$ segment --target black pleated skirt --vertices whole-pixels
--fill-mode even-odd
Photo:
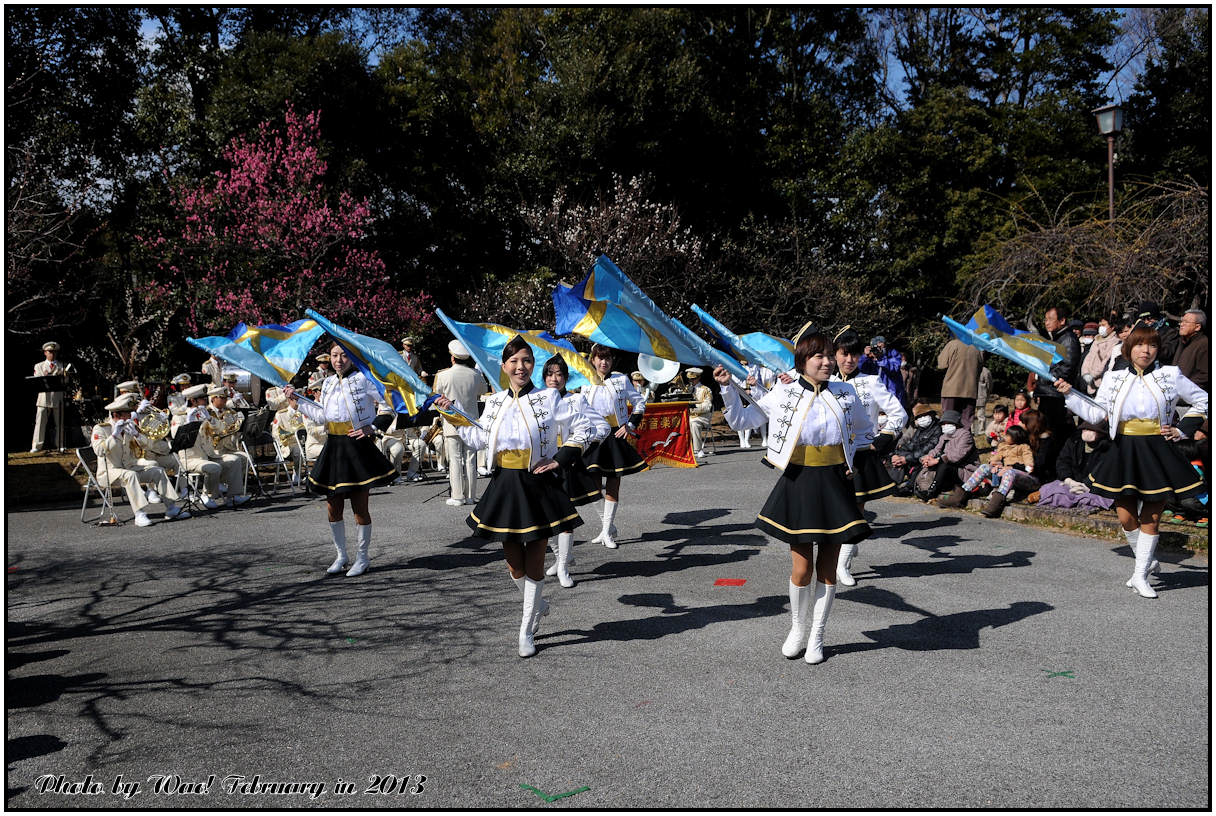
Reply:
[[[328,496],[364,490],[389,484],[396,478],[396,470],[377,447],[374,440],[369,437],[355,439],[345,435],[328,435],[326,442],[307,480],[307,486],[312,492]]]
[[[771,536],[790,544],[829,543],[841,544],[857,542],[868,537],[871,531],[858,509],[853,480],[847,478],[845,464],[824,466],[789,465],[781,475],[755,522],[755,526]]]
[[[583,523],[565,490],[562,479],[556,470],[538,474],[522,469],[496,468],[478,503],[466,521],[475,536],[490,540],[521,543],[549,538],[561,532],[569,532]]]
[[[600,478],[588,472],[581,458],[576,460],[571,468],[561,468],[561,478],[567,495],[575,506],[579,506],[591,503],[601,498]]]
[[[1092,491],[1098,495],[1113,499],[1123,496],[1134,497],[1146,502],[1160,502],[1174,497],[1180,499],[1202,493],[1203,482],[1199,475],[1177,448],[1160,436],[1135,436],[1118,434],[1109,449],[1088,477]]]
[[[631,442],[615,436],[615,428],[613,433],[603,440],[588,447],[583,456],[583,460],[589,473],[605,477],[618,477],[644,471],[648,466]]]
[[[895,485],[886,469],[882,464],[880,456],[871,448],[854,451],[853,466],[853,481],[856,500],[862,502],[879,499],[891,495],[895,489]]]

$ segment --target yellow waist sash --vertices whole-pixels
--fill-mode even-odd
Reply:
[[[811,467],[836,465],[845,463],[843,447],[838,445],[810,446],[796,446],[789,461],[790,465],[798,465]]]
[[[326,430],[329,435],[344,436],[354,429],[353,423],[349,422],[326,422]]]
[[[1130,436],[1152,436],[1159,435],[1161,431],[1161,426],[1159,422],[1155,420],[1143,419],[1133,419],[1118,423],[1117,433]]]
[[[611,428],[615,429],[619,427],[619,423],[615,414],[613,415],[605,416],[604,418]]]
[[[506,450],[495,453],[495,463],[499,468],[527,470],[529,467],[531,450]]]

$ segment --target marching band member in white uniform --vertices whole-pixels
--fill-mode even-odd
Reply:
[[[1170,494],[1179,499],[1203,492],[1203,480],[1170,441],[1192,436],[1208,415],[1208,394],[1182,374],[1178,367],[1157,365],[1160,336],[1151,326],[1136,326],[1122,343],[1121,362],[1105,375],[1094,399],[1096,406],[1081,398],[1064,379],[1054,382],[1070,410],[1089,423],[1108,421],[1113,444],[1088,476],[1091,493],[1112,499],[1127,541],[1135,555],[1134,571],[1126,585],[1145,598],[1158,597],[1148,582],[1149,573],[1155,570],[1154,552],[1159,538],[1160,515]],[[1174,425],[1175,410],[1180,400],[1191,405],[1181,421]]]
[[[706,454],[704,443],[705,436],[710,432],[712,411],[712,390],[700,383],[702,369],[698,367],[690,367],[685,371],[686,378],[692,390],[692,404],[689,408],[691,438],[693,454],[696,459],[702,459]]]
[[[553,388],[534,389],[531,379],[535,364],[531,348],[518,334],[502,350],[502,367],[510,382],[510,387],[489,397],[478,426],[459,426],[460,436],[469,447],[490,450],[494,464],[493,476],[467,521],[475,536],[502,542],[510,574],[523,593],[523,607],[518,639],[518,654],[526,658],[536,653],[533,637],[541,616],[548,614],[548,603],[543,599],[544,561],[548,539],[555,534],[571,531],[582,522],[556,470],[570,467],[594,432],[586,417]],[[445,410],[453,403],[443,396],[434,405]]]
[[[864,348],[863,341],[856,331],[847,326],[837,334],[833,345],[837,372],[831,380],[852,384],[876,434],[871,446],[858,446],[854,455],[853,474],[855,493],[859,509],[864,513],[864,503],[893,494],[895,486],[881,460],[892,450],[908,418],[900,402],[889,390],[878,375],[859,373],[859,364]],[[846,586],[854,586],[856,582],[849,569],[858,548],[858,544],[846,543],[841,545],[837,575],[838,582]],[[885,424],[879,426],[879,412],[885,412]]]
[[[64,392],[39,392],[36,403],[36,418],[34,434],[30,452],[40,452],[45,447],[49,421],[53,420],[56,428],[56,448],[62,450],[65,443],[64,413]],[[45,343],[42,347],[45,359],[34,365],[34,376],[45,377],[66,375],[66,366],[56,358],[61,346],[54,341]]]
[[[103,487],[122,486],[135,513],[135,525],[143,527],[154,523],[145,513],[149,502],[141,485],[147,485],[150,491],[166,500],[166,519],[189,519],[190,514],[177,506],[178,494],[162,467],[141,465],[138,460],[140,448],[147,443],[132,418],[133,411],[136,406],[136,396],[128,394],[120,397],[106,406],[110,419],[97,424],[92,431],[92,447],[98,458],[96,478]]]
[[[206,404],[207,394],[221,387],[201,384],[185,390],[183,394],[187,401],[188,409],[185,414],[172,417],[171,434],[176,435],[182,426],[194,422],[201,422],[194,446],[179,452],[182,460],[182,470],[189,473],[198,473],[204,477],[203,505],[209,509],[218,508],[219,486],[222,479],[233,492],[239,487],[239,494],[229,500],[230,507],[240,506],[251,498],[244,493],[246,467],[243,459],[233,456],[223,457],[217,451],[214,444],[214,436],[224,430],[216,421]]]
[[[766,460],[782,473],[758,517],[755,526],[791,546],[792,567],[789,588],[793,624],[781,650],[791,660],[804,651],[807,663],[823,662],[823,631],[833,602],[840,544],[863,540],[870,531],[856,503],[850,470],[856,448],[872,443],[873,427],[852,385],[829,381],[833,361],[831,340],[820,332],[804,333],[796,344],[795,359],[800,376],[790,384],[781,384],[757,402],[745,407],[725,368],[715,368],[714,377],[721,385],[727,423],[735,430],[769,424],[769,443]],[[805,621],[813,593],[814,609],[809,632]],[[814,544],[819,544],[818,560],[814,558]]]
[[[346,575],[351,578],[363,574],[370,565],[369,551],[372,533],[369,500],[371,488],[392,483],[396,473],[374,442],[374,422],[381,393],[369,379],[356,369],[342,346],[334,342],[327,357],[337,373],[326,378],[321,385],[320,407],[311,402],[300,402],[295,397],[295,389],[290,386],[284,387],[284,393],[293,406],[317,423],[325,423],[327,440],[307,479],[309,490],[327,496],[327,512],[336,558],[327,570],[330,575],[340,573],[348,562],[343,514],[345,501],[348,496],[356,523],[357,555]]]
[[[302,480],[305,461],[304,452],[301,447],[298,430],[306,428],[304,415],[289,404],[282,388],[272,387],[265,392],[267,408],[275,413],[270,429],[275,448],[281,459],[289,464],[292,470],[291,483],[298,486]]]
[[[604,382],[600,386],[588,385],[581,390],[592,410],[604,418],[614,431],[604,439],[590,446],[583,456],[588,472],[604,477],[604,500],[601,532],[591,543],[601,543],[610,550],[616,548],[614,520],[619,509],[621,477],[646,470],[647,464],[631,442],[645,410],[645,401],[626,376],[612,371],[613,353],[611,348],[596,343],[590,350],[589,360]],[[629,405],[633,406],[631,415],[627,410]]]

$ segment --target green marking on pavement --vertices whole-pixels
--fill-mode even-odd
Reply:
[[[520,784],[521,789],[529,790],[533,792],[539,797],[545,801],[550,803],[559,799],[575,795],[582,792],[590,790],[590,788],[585,786],[565,793],[550,795],[546,794],[537,788],[528,785]]]
[[[358,642],[353,638],[347,637],[345,640],[349,643],[353,643]]]
[[[1076,679],[1073,672],[1076,670],[1069,670],[1054,672],[1048,670],[1044,670],[1048,675],[1048,679],[1055,677],[1063,677],[1071,679]]]

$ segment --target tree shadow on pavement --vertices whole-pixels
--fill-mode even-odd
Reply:
[[[912,521],[887,523],[883,521],[883,517],[880,513],[876,522],[872,527],[875,539],[901,539],[914,533],[936,530],[955,526],[961,523],[962,517],[953,515],[943,515],[937,518]]]
[[[914,651],[928,651],[974,649],[980,647],[980,631],[987,628],[996,628],[1015,623],[1031,616],[1054,610],[1054,606],[1042,602],[1019,601],[1002,608],[981,609],[939,616],[909,604],[898,594],[872,587],[864,587],[838,595],[840,599],[863,603],[892,610],[919,614],[924,617],[914,623],[893,625],[884,629],[861,632],[874,643],[846,644],[824,648],[827,654],[845,654],[887,648],[897,648]]]
[[[735,604],[720,604],[691,608],[676,604],[671,593],[645,593],[620,596],[621,603],[637,606],[658,608],[660,613],[650,617],[597,623],[589,630],[564,630],[537,635],[537,648],[568,646],[610,641],[652,640],[721,623],[773,616],[788,610],[788,597],[783,595],[761,597],[749,603]]]

